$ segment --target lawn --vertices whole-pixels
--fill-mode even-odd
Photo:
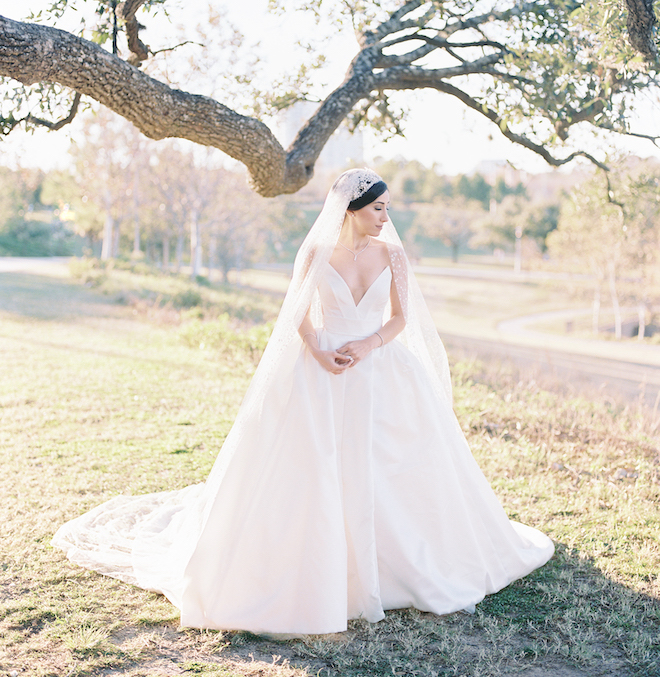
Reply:
[[[475,455],[511,517],[542,529],[554,539],[558,552],[545,568],[484,601],[474,615],[456,614],[442,618],[410,610],[391,612],[376,626],[355,620],[343,634],[277,642],[245,633],[180,629],[176,611],[164,598],[78,568],[50,546],[51,535],[62,522],[119,493],[138,493],[181,487],[204,479],[221,447],[252,374],[264,334],[257,326],[275,315],[279,295],[234,288],[194,284],[182,278],[130,270],[78,271],[79,281],[13,273],[0,275],[0,458],[5,470],[0,477],[0,674],[40,676],[208,674],[222,676],[405,676],[650,677],[660,674],[660,428],[645,412],[577,398],[568,400],[496,365],[454,363],[455,409]]]

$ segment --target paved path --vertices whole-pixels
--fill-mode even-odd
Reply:
[[[36,257],[0,257],[0,273],[15,272],[57,277],[69,277],[68,264],[70,257],[50,257],[46,258]]]
[[[660,346],[638,345],[633,341],[619,343],[548,334],[528,328],[528,325],[549,319],[564,319],[586,311],[582,309],[531,315],[501,322],[496,328],[481,336],[462,336],[440,332],[451,354],[500,359],[511,363],[524,370],[527,375],[536,375],[562,382],[568,391],[597,391],[619,401],[643,401],[660,412]],[[68,277],[68,257],[44,258],[0,257],[0,273],[16,272],[55,277]],[[485,271],[448,268],[417,268],[418,272],[469,277],[511,276],[520,281],[523,277],[502,271]]]
[[[412,267],[416,273],[448,277],[455,277],[467,279],[489,279],[502,281],[521,282],[547,280],[584,280],[594,277],[588,274],[578,274],[548,271],[524,271],[516,272],[510,268],[463,268],[415,265]]]
[[[446,334],[440,333],[450,355],[502,360],[520,369],[524,377],[540,381],[551,380],[561,385],[565,391],[586,394],[596,393],[609,397],[614,401],[625,403],[640,402],[660,413],[660,365],[588,355],[545,347]]]

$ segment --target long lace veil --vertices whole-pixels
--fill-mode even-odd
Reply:
[[[316,323],[320,318],[317,290],[323,270],[336,246],[348,205],[381,179],[370,169],[351,169],[337,179],[329,192],[321,212],[302,244],[296,257],[292,279],[268,344],[239,410],[233,426],[206,482],[180,490],[132,497],[120,496],[62,526],[53,539],[53,544],[65,550],[73,561],[106,574],[165,594],[175,605],[180,606],[186,567],[201,533],[232,458],[243,440],[253,434],[267,410],[272,415],[273,405],[264,409],[264,402],[286,402],[294,368],[302,346],[297,330],[310,305]],[[451,387],[446,354],[393,224],[388,219],[379,238],[387,243],[393,276],[406,321],[405,330],[398,337],[421,362],[430,378],[438,398],[451,404]]]

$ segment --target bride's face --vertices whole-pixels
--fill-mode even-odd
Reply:
[[[351,217],[349,221],[359,235],[378,237],[382,230],[383,226],[389,219],[388,212],[390,201],[389,192],[387,190],[373,202],[358,210],[349,213]]]

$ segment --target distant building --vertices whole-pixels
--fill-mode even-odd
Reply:
[[[315,166],[315,172],[322,173],[336,174],[351,166],[362,166],[364,162],[364,143],[361,131],[351,133],[343,124],[335,131],[324,148]],[[278,131],[277,135],[284,147],[288,148],[301,128],[316,110],[319,104],[305,101],[300,101],[281,112],[278,124]]]

